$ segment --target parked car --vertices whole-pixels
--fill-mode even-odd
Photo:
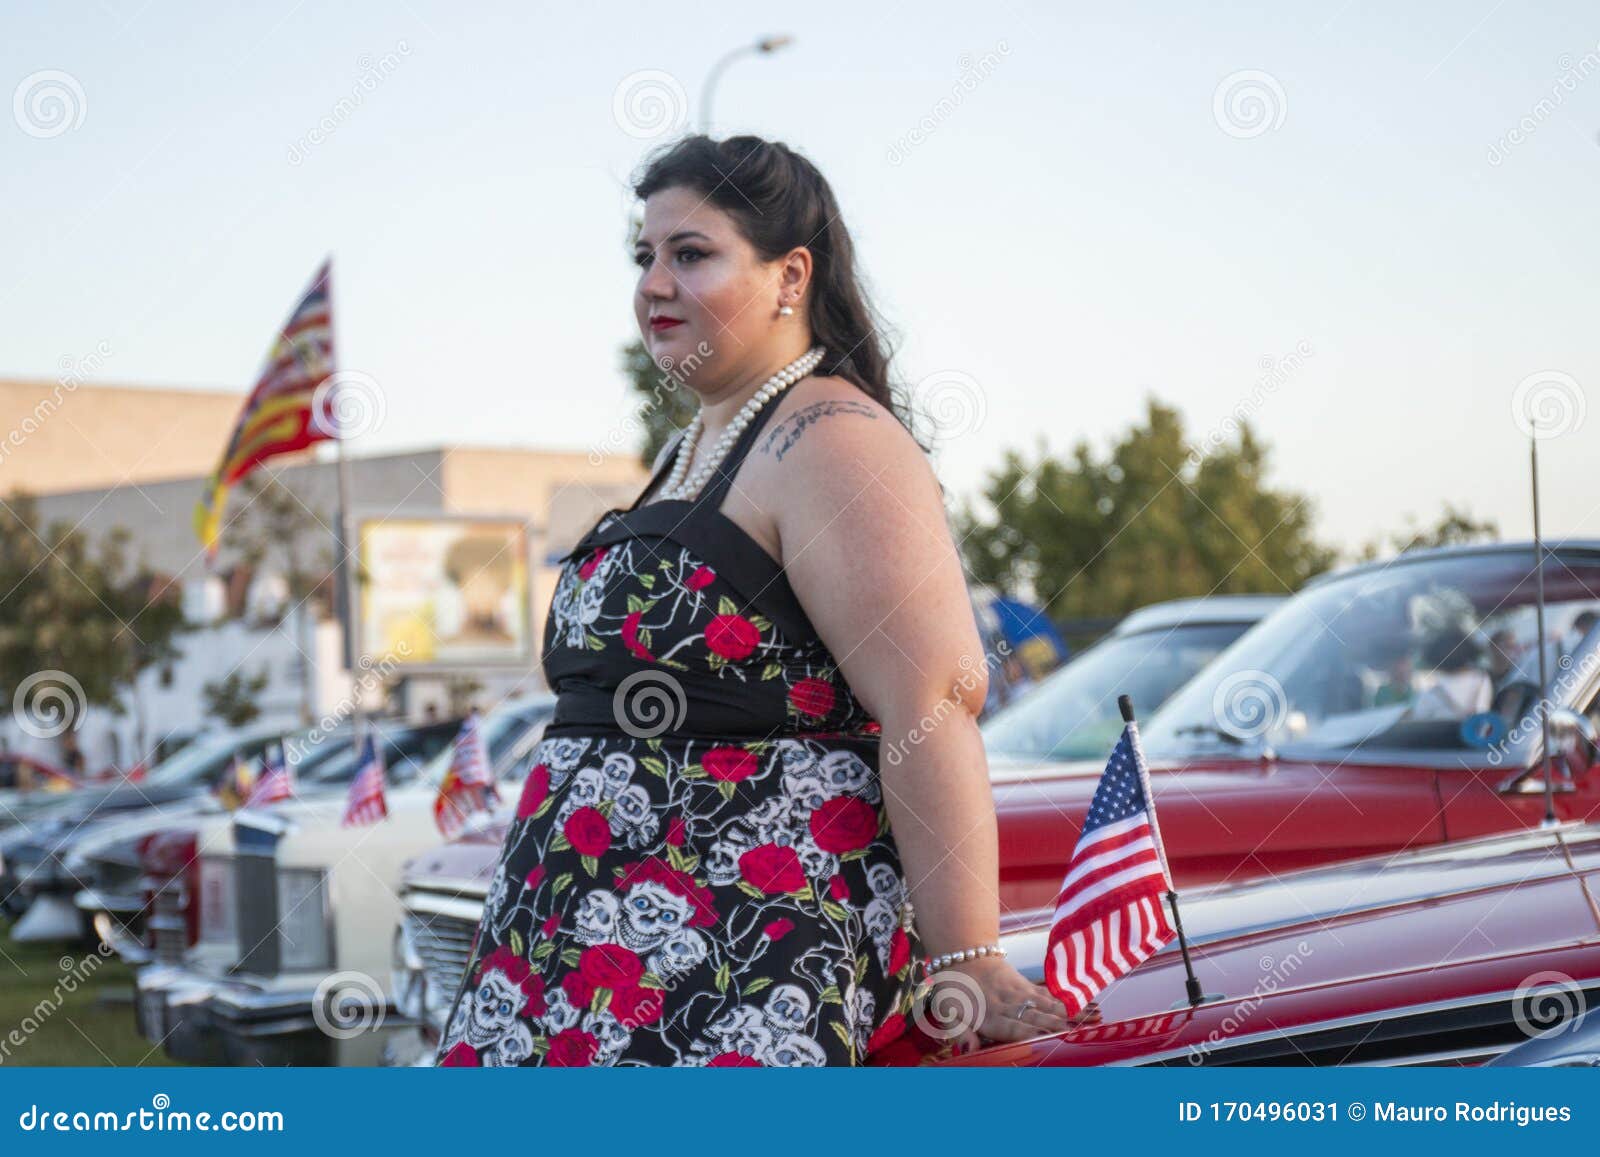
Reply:
[[[136,1010],[140,1032],[181,1062],[203,1064],[376,1064],[386,1032],[403,1024],[386,984],[402,862],[440,840],[432,807],[452,753],[447,749],[414,780],[387,793],[388,817],[371,825],[342,827],[343,800],[306,801],[244,811],[197,826],[198,943],[175,965],[152,963],[138,971]],[[554,696],[538,695],[507,702],[483,719],[483,733],[502,795],[514,797],[529,769],[533,751],[554,709]]]
[[[1595,1026],[1575,1025],[1576,1018],[1600,1004],[1600,918],[1590,891],[1600,879],[1600,824],[1563,824],[1558,827],[1482,838],[1185,893],[1179,902],[1204,1003],[1190,1008],[1185,995],[1185,970],[1176,940],[1110,985],[1095,999],[1099,1019],[1059,1034],[984,1048],[960,1058],[939,1057],[940,1041],[913,1023],[905,1037],[877,1055],[879,1064],[932,1063],[1002,1066],[1156,1065],[1175,1066],[1368,1064],[1372,1065],[1593,1064],[1600,1053]],[[1009,959],[1029,978],[1042,982],[1047,923],[1006,936]]]
[[[78,922],[59,860],[70,844],[92,826],[123,818],[129,813],[155,808],[170,808],[208,793],[237,758],[254,759],[284,735],[281,727],[258,725],[245,728],[220,730],[192,742],[155,767],[140,782],[85,786],[29,809],[14,826],[0,832],[0,894],[10,915],[21,919],[30,909],[36,896],[47,893],[52,899],[37,909],[32,924],[51,937],[64,934],[62,928],[75,929]],[[22,923],[11,934],[25,938],[34,930]]]
[[[146,939],[145,923],[162,893],[150,887],[142,858],[149,841],[162,836],[158,855],[171,855],[188,823],[223,815],[228,808],[209,792],[177,805],[139,811],[116,822],[94,825],[80,832],[61,855],[63,890],[75,888],[71,902],[107,941],[120,931],[139,942]],[[396,787],[414,781],[425,766],[450,745],[461,724],[459,720],[417,723],[377,718],[369,723],[385,765],[387,782]],[[363,749],[354,742],[354,731],[347,726],[334,730],[335,737],[295,751],[295,792],[301,800],[342,797],[359,769]],[[189,920],[182,904],[193,896],[192,890],[178,895],[180,917]],[[185,881],[187,874],[180,870],[171,879]]]
[[[1175,600],[1146,607],[1125,616],[1110,633],[1013,702],[986,718],[982,728],[986,752],[1015,759],[1056,760],[1102,760],[1115,742],[1123,723],[1116,703],[1119,694],[1129,694],[1140,717],[1147,717],[1208,663],[1285,600],[1281,596],[1237,595]]]
[[[81,786],[78,780],[63,768],[41,759],[15,752],[0,752],[0,829],[22,821],[30,805],[41,805]]]
[[[1560,821],[1600,819],[1600,760],[1596,740],[1600,690],[1600,542],[1554,547],[1545,567],[1548,631],[1545,692],[1538,685],[1535,572],[1531,544],[1502,544],[1420,551],[1322,576],[1270,614],[1181,688],[1143,724],[1142,737],[1175,882],[1181,887],[1234,880],[1536,826],[1546,815],[1542,735],[1532,708],[1547,699],[1555,738],[1550,804]],[[991,777],[1000,821],[1001,899],[1011,921],[1050,907],[1109,748],[1091,761],[1063,763],[990,756]]]

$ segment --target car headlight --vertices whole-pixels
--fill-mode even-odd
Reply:
[[[425,965],[417,950],[409,919],[404,917],[396,931],[393,944],[391,989],[395,995],[396,1008],[404,1017],[420,1022],[424,1020],[428,1009]]]
[[[237,951],[237,912],[235,892],[235,864],[231,857],[203,855],[199,858],[198,877],[199,899],[199,938],[202,943],[230,947]]]
[[[280,947],[280,968],[286,971],[330,970],[332,966],[331,935],[325,873],[318,869],[290,868],[278,870],[278,931]]]

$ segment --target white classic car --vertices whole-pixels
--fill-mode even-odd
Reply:
[[[401,864],[441,840],[432,806],[453,754],[447,748],[411,783],[387,792],[387,817],[369,825],[342,827],[343,797],[242,810],[203,827],[198,834],[198,941],[179,964],[152,963],[137,972],[136,1014],[141,1033],[175,1059],[192,1064],[376,1064],[387,1032],[404,1024],[388,988],[392,935],[400,914]],[[542,695],[509,700],[484,718],[483,735],[502,796],[514,796],[554,707],[554,696]]]

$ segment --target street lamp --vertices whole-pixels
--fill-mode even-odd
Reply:
[[[728,53],[716,62],[708,74],[703,88],[701,120],[702,132],[709,134],[712,122],[712,99],[716,84],[730,63],[743,55],[755,53],[770,54],[791,44],[794,38],[786,35],[764,37],[751,45],[741,47]]]

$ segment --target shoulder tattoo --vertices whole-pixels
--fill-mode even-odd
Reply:
[[[759,448],[762,453],[773,452],[779,460],[794,446],[806,430],[827,417],[844,414],[856,414],[876,421],[879,413],[866,403],[850,400],[823,400],[802,407],[779,422],[766,436]]]

